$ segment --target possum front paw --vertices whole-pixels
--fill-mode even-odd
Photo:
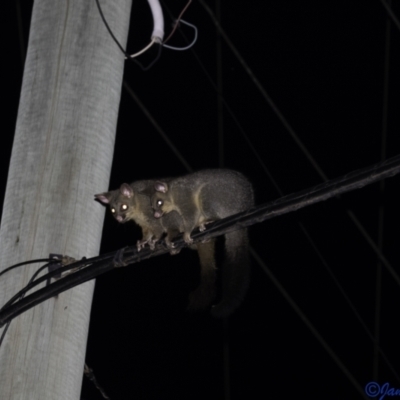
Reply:
[[[166,237],[165,241],[167,248],[168,248],[171,255],[175,255],[179,253],[182,250],[180,249],[175,249],[175,245],[171,240],[170,238]]]
[[[157,239],[141,239],[143,240],[138,240],[136,244],[138,252],[145,247],[147,243],[152,251],[153,250],[155,249],[155,245],[157,241]]]
[[[142,249],[144,248],[147,243],[147,241],[145,240],[138,240],[136,244],[138,252]]]
[[[192,240],[190,233],[189,232],[185,232],[183,236],[183,238],[185,242],[185,243],[190,244],[194,243],[193,242],[193,238]]]

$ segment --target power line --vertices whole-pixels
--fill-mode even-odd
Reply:
[[[208,225],[206,231],[192,233],[193,243],[206,240],[240,229],[292,212],[319,202],[395,175],[400,172],[400,155],[399,155],[385,161],[366,168],[355,171],[338,178],[306,190],[289,195],[272,202],[264,204],[220,220]],[[104,255],[84,260],[67,265],[61,269],[50,272],[28,285],[30,289],[43,281],[67,270],[75,269],[79,271],[62,278],[18,301],[14,304],[10,301],[0,310],[0,327],[23,312],[53,296],[92,279],[101,274],[119,266],[114,263],[116,252]],[[136,246],[129,247],[124,251],[122,259],[125,266],[169,252],[164,243],[159,243],[154,250],[146,248],[138,252]],[[400,287],[400,278],[384,257],[380,260]],[[180,236],[174,243],[174,248],[178,249],[188,246]],[[24,293],[29,289],[23,288]]]
[[[222,28],[216,17],[208,5],[202,0],[198,0],[210,16],[213,22],[221,34],[228,46],[236,57],[255,85],[277,116],[298,146],[325,183],[329,180],[327,176],[314,158],[300,139],[292,127],[269,95],[246,62],[231,41],[226,33]],[[387,261],[380,250],[359,220],[350,210],[346,209],[346,213],[374,251],[379,259],[381,260],[385,259],[387,266],[390,270],[394,271],[393,267]],[[381,0],[383,4],[385,0]]]

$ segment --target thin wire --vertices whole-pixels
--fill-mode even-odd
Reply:
[[[115,36],[112,31],[106,20],[100,5],[99,0],[95,0],[102,20],[106,27],[109,33],[122,52],[125,56],[126,59],[131,59],[136,57],[142,54],[148,50],[152,45],[158,41],[158,39],[156,38],[152,38],[149,44],[144,48],[138,52],[131,55],[125,50],[124,49]]]
[[[328,178],[297,135],[294,130],[267,93],[252,71],[233,44],[219,23],[211,9],[206,4],[203,0],[198,0],[208,13],[224,39],[247,73],[272,109],[278,117],[296,143],[314,168],[325,182],[327,182]],[[384,260],[388,264],[384,265],[391,271],[395,269],[389,264],[364,227],[355,215],[350,210],[346,209],[347,214],[367,241],[374,250],[379,259]]]
[[[99,0],[96,0],[96,3],[101,17],[109,33],[122,52],[123,52],[127,59],[129,56],[129,55],[124,49],[117,39],[114,35],[105,18],[100,5]]]
[[[192,0],[189,0],[185,7],[184,8],[179,15],[174,24],[173,29],[167,38],[163,41],[163,45],[172,37],[178,26],[179,22],[181,19],[183,15],[189,6],[192,2]]]
[[[43,259],[41,260],[34,260],[14,265],[14,266],[10,267],[3,271],[1,272],[3,273],[8,271],[14,268],[31,263],[38,262],[45,260],[50,260],[48,259]],[[48,266],[52,263],[48,263],[37,270],[31,278],[28,284],[31,284],[39,273],[44,269],[49,267]],[[11,321],[10,319],[5,326],[0,339],[0,349],[7,331],[9,328]],[[26,291],[24,292],[20,292],[18,299],[20,300],[24,298]]]
[[[319,342],[327,352],[337,365],[347,377],[364,399],[368,399],[367,398],[363,389],[354,377],[332,349],[323,338],[321,335],[291,297],[271,271],[264,262],[253,249],[254,248],[250,247],[250,251],[252,255],[256,260],[263,270],[278,289],[282,295],[290,305],[303,322],[309,329],[314,336]]]
[[[2,331],[2,335],[0,339],[0,349],[3,342],[4,338],[9,327],[11,322],[11,321],[12,320],[8,321],[4,328],[3,333]]]
[[[45,259],[41,259],[31,260],[19,263],[9,267],[0,272],[0,276],[13,269],[21,266],[36,263],[49,262],[53,261],[55,262],[59,262],[59,261],[48,258],[43,258]]]
[[[142,71],[146,71],[148,70],[160,59],[162,47],[160,44],[158,47],[157,55],[152,62],[145,67],[137,60],[135,59],[129,59],[139,66],[142,70]]]
[[[386,158],[387,139],[388,119],[389,80],[390,52],[391,20],[388,16],[386,20],[385,45],[384,77],[383,92],[382,117],[382,127],[381,150],[381,160]],[[376,382],[378,380],[379,366],[380,331],[382,280],[382,264],[378,259],[377,263],[376,276],[375,313],[375,334],[376,342],[374,346],[373,378]],[[384,219],[385,215],[385,211],[383,201],[385,190],[385,181],[380,181],[380,196],[381,200],[378,209],[378,246],[380,251],[383,252]],[[390,7],[392,4],[391,0],[387,0]]]
[[[319,166],[318,164],[298,137],[294,130],[279,109],[265,90],[259,81],[245,61],[239,52],[233,44],[225,32],[216,18],[213,12],[203,0],[199,0],[200,4],[203,6],[210,16],[212,20],[227,44],[254,83],[277,116],[287,130],[306,156],[310,162],[326,182],[328,178]]]
[[[222,77],[222,46],[220,34],[216,31],[216,50],[217,72],[217,80],[218,90],[216,91],[217,95],[217,106],[218,128],[218,156],[220,169],[224,166],[224,129],[222,93],[223,92]],[[231,400],[231,370],[230,353],[229,330],[229,318],[223,318],[222,325],[223,336],[222,337],[223,359],[223,371],[224,393],[224,400]],[[216,0],[216,13],[219,21],[221,18],[221,0]]]
[[[393,12],[391,6],[384,0],[380,0],[382,4],[386,10],[388,14],[388,15],[392,20],[393,22],[400,31],[400,23],[396,16]]]
[[[340,283],[337,279],[332,270],[312,239],[303,224],[299,223],[300,226],[315,252],[338,289],[352,311],[365,331],[368,337],[370,338],[374,345],[377,353],[381,354],[382,358],[383,358],[387,365],[399,382],[400,382],[400,378],[395,369],[390,362],[386,355],[380,347],[378,339],[372,333],[368,328],[366,324],[359,313],[351,300],[348,296]]]
[[[84,259],[80,261],[66,265],[61,269],[54,270],[49,272],[45,275],[37,279],[33,279],[21,290],[10,299],[0,310],[0,312],[11,305],[13,303],[18,300],[20,296],[33,288],[43,282],[55,277],[61,273],[63,273],[72,269],[77,270],[87,267],[87,265],[96,262],[98,262],[110,259],[114,256],[106,253],[106,255],[96,257],[91,259],[90,263],[89,263]],[[36,274],[34,278],[38,275]],[[67,275],[66,273],[63,277]],[[51,263],[47,264],[50,265]]]
[[[218,94],[227,110],[239,129],[244,138],[266,174],[279,194],[283,197],[283,193],[262,159],[248,137],[248,136],[244,130],[231,109],[218,89],[194,50],[191,50],[203,71]],[[321,260],[322,263],[332,277],[339,290],[342,294],[357,318],[361,323],[367,334],[371,339],[371,334],[362,318],[352,303],[335,277],[332,271],[322,257],[322,256],[317,250],[317,254]],[[164,139],[174,152],[177,151],[175,147],[170,140],[155,121],[147,109],[145,109],[143,105],[133,93],[132,88],[128,90],[133,98],[139,105],[156,128],[162,135]],[[308,239],[312,247],[316,249],[315,244],[305,228],[300,223],[300,227],[305,231],[307,239]],[[178,152],[178,157],[190,172],[192,170],[187,168],[189,167],[183,156]],[[389,368],[392,368],[390,363],[380,347],[379,346],[379,351],[388,364]],[[391,267],[386,259],[386,267],[390,269]],[[124,81],[124,85],[128,88],[128,84]]]
[[[139,99],[134,92],[128,83],[124,79],[123,85],[127,92],[142,110],[147,117],[156,129],[175,155],[181,162],[186,169],[190,172],[194,171],[192,168],[166,134],[158,124],[147,109]]]
[[[251,142],[243,128],[237,119],[231,108],[222,95],[221,90],[218,90],[216,85],[210,76],[199,58],[194,50],[192,50],[195,57],[203,71],[206,75],[213,87],[220,97],[224,105],[240,131],[261,166],[280,196],[284,196],[282,191],[257,151]],[[322,257],[322,255],[316,250],[317,254],[326,268],[329,274],[331,275],[339,290],[343,295],[358,319],[359,319],[364,327],[365,328],[366,326],[362,319],[360,315],[351,302],[341,286],[337,280],[336,280],[332,271]],[[315,249],[317,249],[311,237],[304,226],[300,222],[299,225],[303,230],[312,247]],[[369,336],[370,334],[368,328],[366,331]]]
[[[131,59],[136,57],[142,54],[147,51],[150,47],[152,47],[155,42],[156,44],[157,39],[156,38],[152,38],[150,43],[144,48],[138,52],[131,55],[129,55],[126,57]]]
[[[198,35],[198,31],[196,26],[185,21],[181,19],[180,22],[188,26],[193,28],[195,33],[194,34],[194,38],[190,44],[184,47],[176,47],[168,45],[167,45],[163,43],[162,46],[167,48],[170,49],[178,51],[184,51],[189,49],[192,47],[193,47],[197,40]]]

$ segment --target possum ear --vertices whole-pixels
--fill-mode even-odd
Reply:
[[[97,200],[103,204],[108,204],[110,203],[111,193],[109,192],[104,192],[106,193],[95,194],[95,200]]]
[[[168,191],[168,187],[167,183],[157,181],[154,186],[155,190],[159,192],[166,193]]]
[[[128,184],[124,183],[120,186],[120,190],[121,194],[125,196],[126,197],[130,198],[134,196],[134,193],[132,187]]]

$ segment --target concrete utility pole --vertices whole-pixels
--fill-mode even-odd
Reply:
[[[91,257],[98,254],[104,214],[104,210],[93,202],[93,194],[108,188],[112,159],[124,64],[124,56],[112,40],[101,19],[94,0],[34,0],[28,49],[0,232],[0,269],[22,261],[48,257],[49,253],[59,253],[79,259],[84,256]],[[79,399],[81,388],[91,304],[94,282],[88,282],[43,303],[13,320],[0,350],[0,399],[49,400]],[[104,13],[113,31],[122,44],[126,43],[130,12],[131,0],[101,1]],[[12,270],[0,279],[0,307],[26,284],[39,265],[31,265]]]

